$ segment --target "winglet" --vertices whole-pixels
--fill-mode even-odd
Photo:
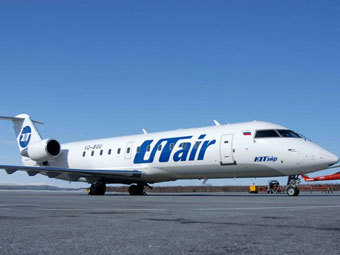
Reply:
[[[215,125],[218,126],[222,125],[216,120],[213,120]]]

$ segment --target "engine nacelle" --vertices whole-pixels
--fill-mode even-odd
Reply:
[[[28,148],[21,153],[23,157],[24,156],[28,157],[33,160],[39,162],[47,161],[53,159],[57,158],[60,155],[61,149],[60,143],[56,140],[52,139],[45,139],[30,144]]]

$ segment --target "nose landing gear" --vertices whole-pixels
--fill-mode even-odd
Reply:
[[[288,177],[287,188],[287,192],[288,196],[298,196],[300,191],[298,187],[298,186],[300,182],[299,175],[291,175]]]

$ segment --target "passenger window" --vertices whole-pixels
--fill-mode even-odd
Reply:
[[[255,138],[267,138],[280,137],[278,133],[274,130],[260,130],[256,132]]]
[[[108,155],[112,154],[111,153],[111,149],[108,150]]]
[[[170,145],[170,150],[173,150],[174,146],[174,144],[172,142]]]
[[[158,147],[158,151],[161,151],[162,149],[162,145],[159,145]]]
[[[103,155],[103,150],[101,150],[100,153],[100,155]]]
[[[119,148],[118,147],[117,154],[120,154],[121,149]]]
[[[187,146],[187,143],[182,143],[182,147],[184,150]]]
[[[82,155],[84,158],[86,156],[86,152],[84,151]]]
[[[91,154],[91,156],[94,156],[94,151],[92,151]]]
[[[147,151],[149,152],[151,148],[151,146],[147,146]]]
[[[140,146],[138,146],[137,148],[137,152],[138,154],[140,150]]]
[[[131,153],[130,152],[130,147],[128,147],[127,150],[127,154]]]

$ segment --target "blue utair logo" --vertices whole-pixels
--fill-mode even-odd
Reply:
[[[271,162],[269,161],[275,162],[279,159],[278,158],[273,156],[258,156],[260,157],[255,157],[254,162]]]
[[[19,143],[22,148],[28,147],[26,146],[29,144],[31,137],[31,128],[29,126],[25,126],[27,127],[24,127],[22,131],[19,139]]]
[[[158,150],[160,154],[158,162],[168,162],[175,146],[180,140],[190,139],[194,136],[184,136],[182,137],[164,138],[159,140],[154,146],[149,156],[149,158],[145,159],[145,155],[151,150],[151,145],[154,140],[146,140],[140,147],[134,159],[134,164],[147,163],[152,163]],[[208,140],[202,141],[206,135],[201,135],[198,139],[193,146],[190,142],[183,142],[179,144],[180,149],[173,154],[172,158],[174,162],[185,161],[194,161],[197,154],[197,160],[203,160],[208,147],[216,143],[216,140]],[[161,145],[165,143],[164,147]]]

